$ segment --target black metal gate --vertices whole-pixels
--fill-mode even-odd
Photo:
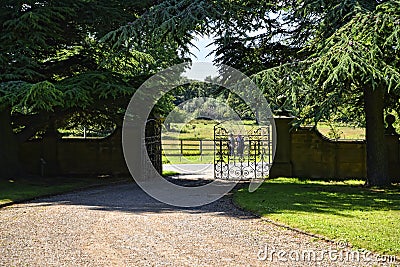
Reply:
[[[158,173],[162,174],[162,157],[161,134],[161,120],[151,118],[146,121],[145,136],[142,141],[145,143],[145,147],[146,151],[142,151],[142,161],[146,160],[145,153],[147,153],[151,163]],[[150,167],[149,164],[142,163],[143,173],[146,177],[151,172],[144,166]]]
[[[226,180],[238,180],[261,179],[265,178],[269,173],[270,168],[272,164],[273,156],[272,137],[271,135],[272,129],[271,125],[261,125],[234,127],[225,123],[221,123],[214,126],[214,178]]]

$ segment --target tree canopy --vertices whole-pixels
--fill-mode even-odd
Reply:
[[[367,181],[369,185],[388,185],[386,170],[383,114],[399,109],[399,47],[400,2],[396,0],[381,1],[369,0],[350,0],[260,1],[173,0],[136,2],[119,0],[107,1],[17,1],[7,0],[2,2],[0,9],[1,48],[0,97],[1,110],[12,116],[14,130],[22,136],[24,131],[35,132],[52,118],[59,123],[67,117],[81,123],[102,114],[102,119],[122,113],[121,104],[147,76],[165,67],[188,60],[192,40],[195,35],[213,35],[217,47],[215,63],[220,66],[229,65],[251,76],[259,85],[273,108],[290,110],[296,116],[298,124],[306,122],[316,123],[321,120],[333,118],[365,124],[367,131]],[[27,123],[41,119],[43,123],[38,127],[30,127]],[[28,116],[36,120],[23,120]]]
[[[72,127],[76,125],[109,125],[121,123],[125,107],[136,88],[151,74],[159,69],[182,61],[177,43],[171,42],[167,44],[158,43],[141,50],[130,49],[121,49],[116,53],[111,54],[111,47],[100,39],[107,33],[134,21],[152,5],[152,1],[95,0],[26,1],[5,0],[0,5],[0,124],[0,166],[0,176],[6,176],[17,172],[21,169],[18,165],[18,142],[22,142],[45,131],[52,131],[60,127]]]

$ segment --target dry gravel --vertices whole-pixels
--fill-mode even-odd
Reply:
[[[371,266],[373,262],[330,260],[328,254],[321,262],[321,251],[338,249],[336,245],[290,230],[269,223],[236,208],[228,197],[201,208],[181,209],[169,206],[152,199],[144,193],[134,184],[125,184],[105,187],[45,198],[23,204],[14,205],[0,209],[0,266]],[[297,254],[306,250],[313,250],[318,257],[318,261],[295,261]],[[271,249],[286,251],[292,254],[281,258],[275,253],[271,262]],[[264,261],[257,258],[267,245],[269,249],[268,259]]]

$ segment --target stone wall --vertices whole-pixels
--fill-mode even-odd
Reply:
[[[337,141],[327,138],[313,128],[302,128],[291,131],[291,118],[277,117],[275,121],[277,129],[277,149],[275,159],[271,171],[271,177],[279,177],[277,176],[333,179],[366,178],[366,144],[364,140],[359,141],[345,140]],[[392,134],[386,136],[387,148],[387,155],[389,174],[394,182],[400,182],[400,144],[398,135]]]
[[[122,133],[121,128],[117,128],[111,135],[105,138],[99,138],[95,139],[91,138],[86,139],[80,138],[58,138],[56,133],[51,134],[47,134],[41,139],[26,142],[21,145],[20,154],[20,159],[25,169],[28,173],[46,176],[85,175],[129,175],[129,171],[126,165],[123,153],[122,144]],[[146,143],[150,158],[153,164],[160,173],[162,172],[160,136],[161,132],[152,119],[153,122],[146,125],[146,135],[151,133],[151,136],[146,137]],[[156,130],[147,130],[154,127]],[[148,143],[148,139],[152,141]]]
[[[334,179],[366,178],[366,146],[365,141],[336,141],[327,138],[312,128],[302,128],[295,130],[291,130],[291,124],[292,118],[282,117],[277,117],[275,121],[277,133],[277,143],[275,159],[270,173],[271,177],[285,176],[294,177]],[[25,168],[29,173],[47,176],[56,175],[97,175],[101,174],[120,175],[129,175],[124,159],[121,141],[121,129],[119,128],[111,135],[105,138],[95,139],[60,139],[54,134],[47,134],[43,139],[31,141],[22,144],[20,158]],[[386,136],[387,148],[387,155],[389,174],[394,182],[400,182],[400,143],[398,134],[391,134]],[[161,148],[160,143],[152,148],[147,149],[154,152],[150,157],[157,169],[162,172],[161,153],[157,153]],[[154,133],[160,134],[158,127]]]
[[[85,174],[94,175],[103,174],[120,175],[129,173],[123,155],[121,141],[121,130],[119,129],[106,138],[92,139],[75,138],[59,139],[53,136],[45,136],[43,139],[31,141],[22,144],[20,158],[27,171],[34,174],[39,174],[47,176],[56,175],[68,175]]]

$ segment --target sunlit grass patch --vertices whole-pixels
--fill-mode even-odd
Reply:
[[[275,221],[313,233],[322,235],[335,240],[345,240],[357,248],[363,248],[381,253],[400,255],[400,187],[398,186],[388,189],[370,189],[362,187],[364,182],[354,180],[339,182],[313,181],[301,180],[293,178],[280,178],[267,181],[253,193],[249,193],[247,188],[241,189],[234,195],[235,202],[244,208],[250,210]]]

